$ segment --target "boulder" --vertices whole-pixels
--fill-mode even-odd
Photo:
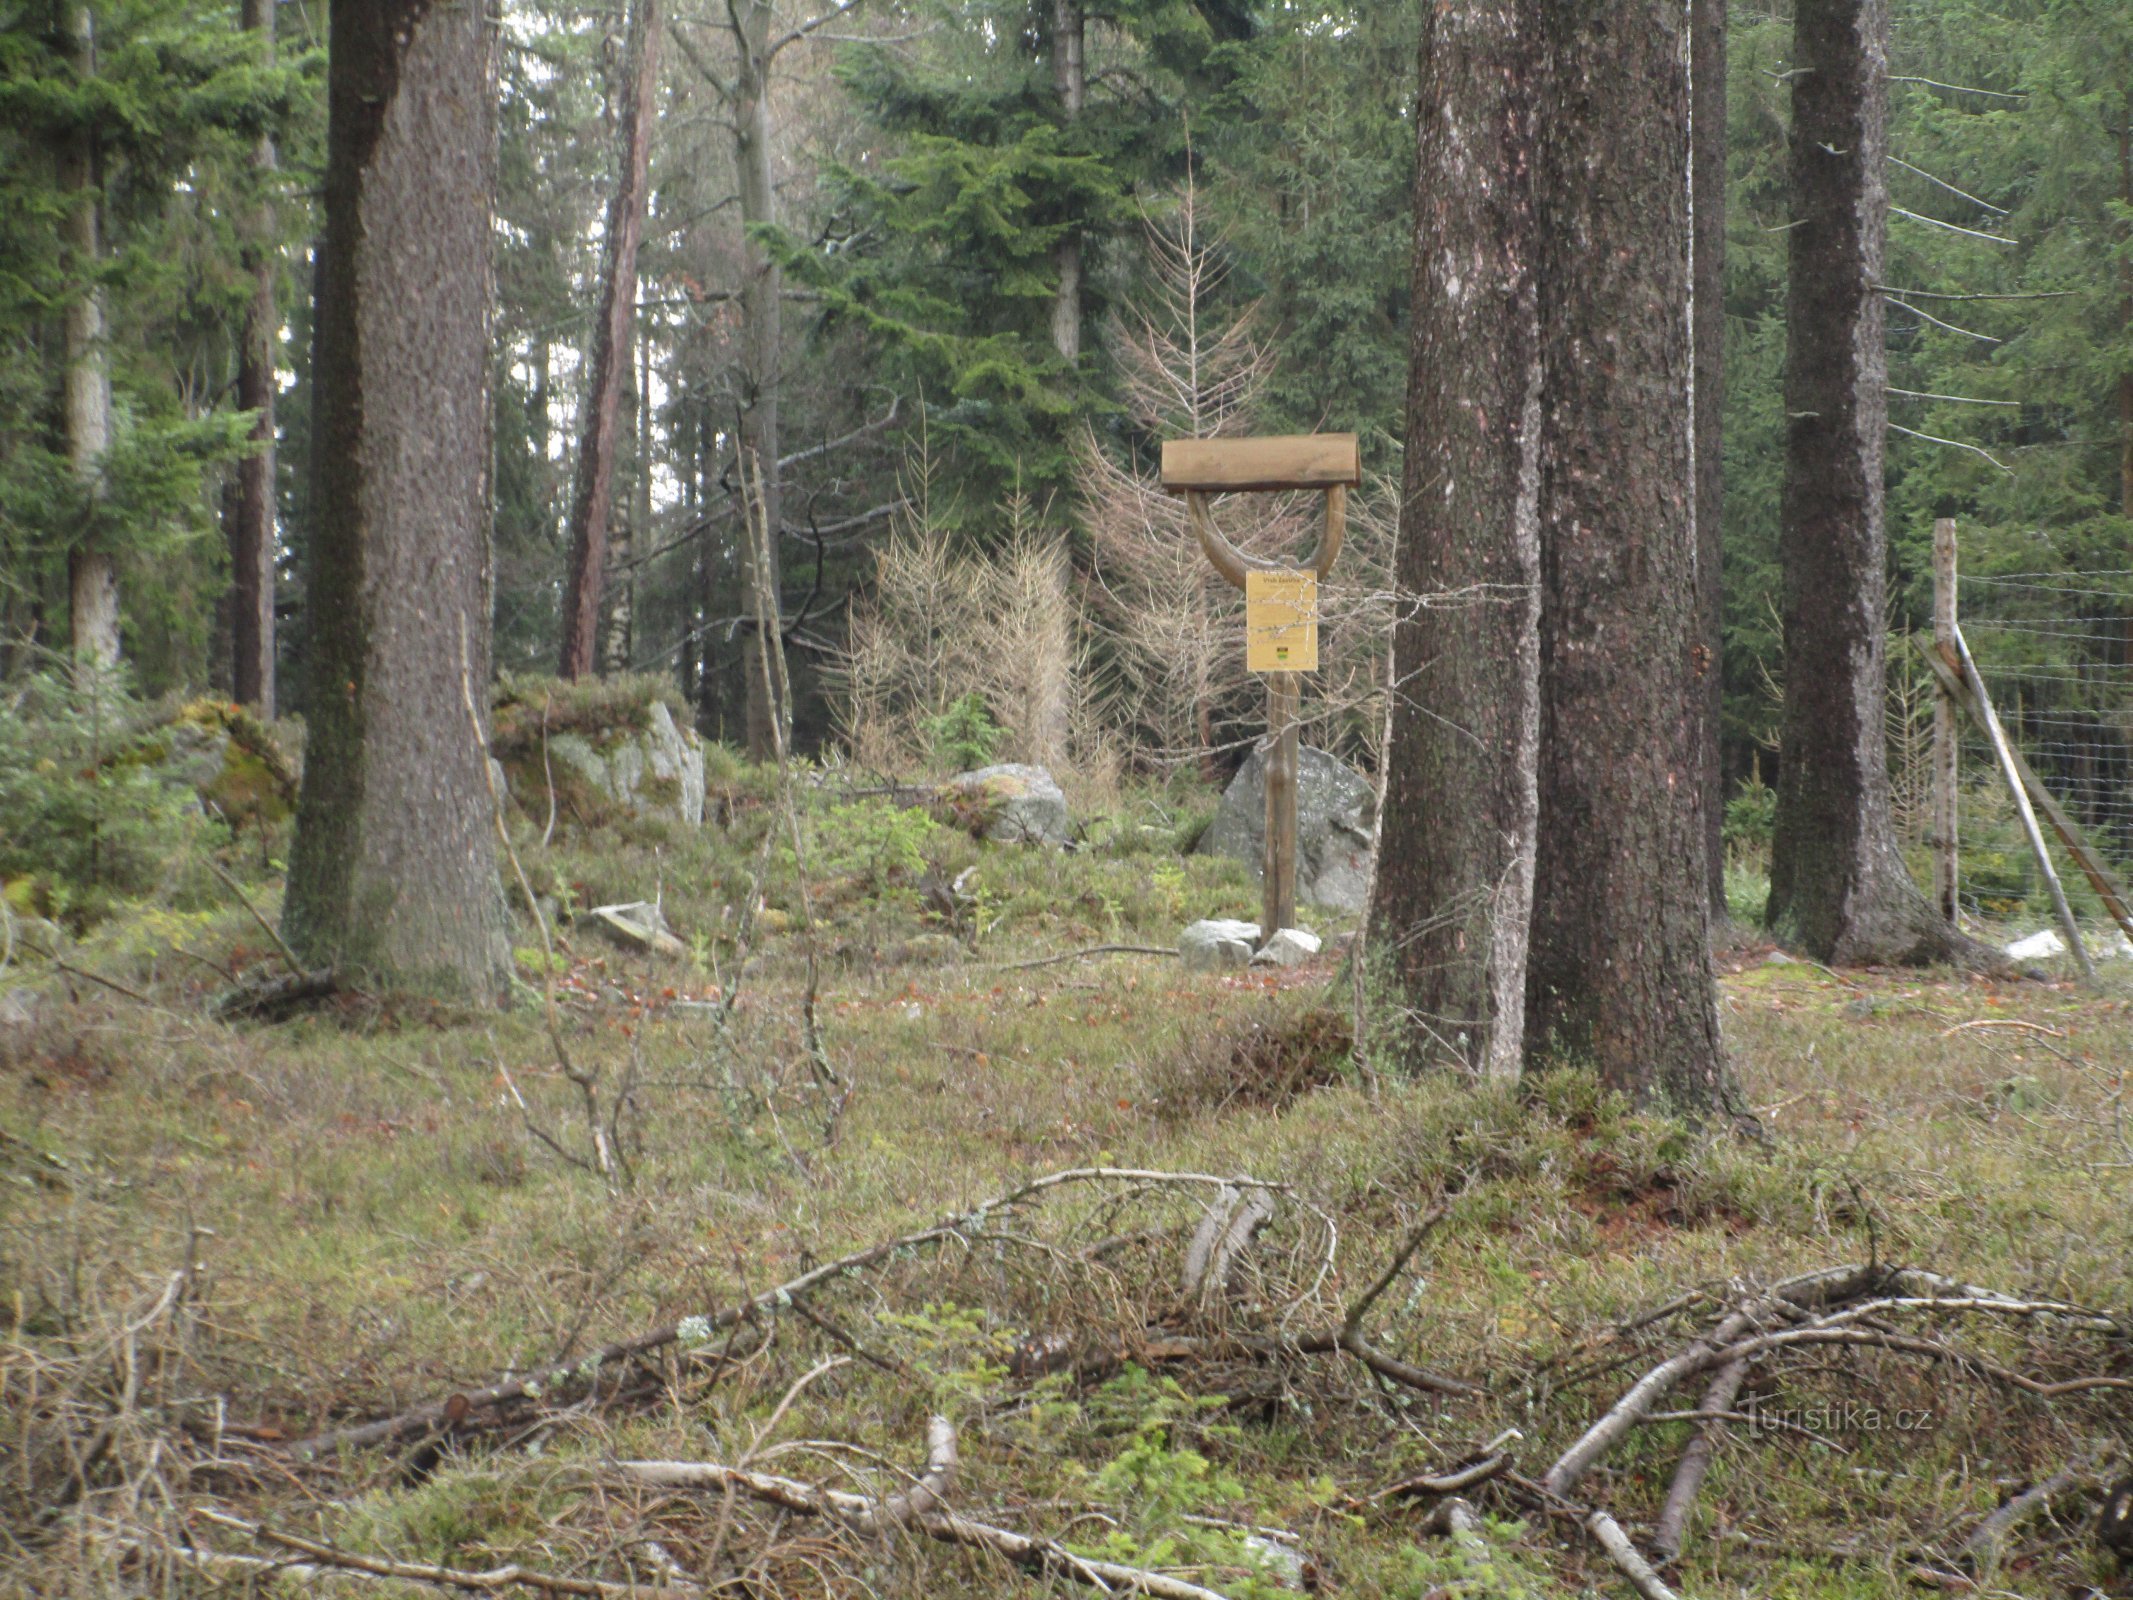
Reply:
[[[149,730],[121,760],[151,768],[161,780],[193,789],[206,811],[225,820],[234,830],[278,822],[293,814],[299,779],[298,765],[270,728],[240,706],[202,699],[181,707],[165,722]]]
[[[1180,935],[1179,950],[1185,970],[1218,970],[1245,967],[1250,961],[1260,933],[1259,924],[1231,919],[1202,919],[1187,926]]]
[[[524,706],[531,694],[519,689],[520,700],[499,704],[494,748],[509,776],[511,793],[520,806],[536,817],[545,814],[551,778],[564,808],[590,798],[594,809],[608,805],[629,815],[666,816],[694,827],[702,824],[706,793],[703,747],[695,729],[678,724],[665,701],[653,695],[623,709],[597,708],[605,717],[581,713],[572,724],[541,731],[538,706]]]
[[[1370,884],[1376,840],[1375,791],[1369,780],[1329,753],[1306,745],[1299,751],[1297,807],[1297,899],[1334,910],[1362,911]],[[1256,877],[1263,872],[1265,823],[1264,752],[1253,751],[1226,789],[1216,816],[1196,847],[1198,853],[1224,855],[1245,863]]]
[[[1323,944],[1317,935],[1298,928],[1281,928],[1251,958],[1251,965],[1290,967],[1302,964],[1320,953]]]
[[[1020,764],[1002,764],[962,773],[947,781],[940,792],[941,802],[954,820],[986,840],[1005,843],[1036,843],[1063,848],[1072,838],[1065,796],[1052,775],[1042,767]]]

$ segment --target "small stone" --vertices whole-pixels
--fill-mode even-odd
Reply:
[[[1318,955],[1323,947],[1320,938],[1306,930],[1295,928],[1281,928],[1251,958],[1251,965],[1290,967],[1298,965]]]
[[[1185,970],[1220,970],[1247,966],[1259,938],[1259,924],[1232,919],[1203,919],[1186,927],[1180,935],[1179,950]]]
[[[2005,946],[2005,952],[2012,960],[2023,961],[2049,959],[2066,953],[2067,947],[2062,938],[2052,929],[2044,929]]]

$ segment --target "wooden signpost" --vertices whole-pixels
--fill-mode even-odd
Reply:
[[[1336,558],[1343,538],[1347,489],[1360,481],[1358,440],[1352,433],[1222,440],[1180,439],[1163,444],[1162,487],[1185,496],[1193,533],[1216,572],[1247,596],[1247,669],[1267,677],[1268,735],[1264,767],[1266,815],[1261,940],[1294,923],[1299,737],[1297,723],[1302,673],[1318,669],[1318,585]],[[1318,548],[1304,568],[1289,568],[1245,556],[1214,525],[1208,499],[1218,492],[1322,490],[1326,520]]]

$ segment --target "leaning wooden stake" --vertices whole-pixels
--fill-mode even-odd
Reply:
[[[2129,940],[2133,942],[2133,894],[2089,842],[2083,831],[2040,779],[2016,747],[2007,747],[2017,776],[2032,805],[2051,827],[2090,883],[2104,907]],[[1950,659],[1938,659],[1929,651],[1926,656],[1945,689],[1955,694],[1959,705],[1984,725],[1967,685]]]
[[[2023,775],[2024,762],[2007,738],[1990,700],[1981,675],[1958,625],[1953,628],[1952,649],[1944,656],[1937,645],[1934,657],[1942,671],[1953,674],[1962,689],[1962,697],[1993,748],[2001,773],[2013,798],[2031,850],[2047,888],[2057,918],[2084,977],[2093,983],[2095,972],[2041,832]]]
[[[1958,808],[1959,752],[1957,718],[1959,697],[1945,681],[1937,689],[1933,734],[1933,785],[1930,842],[1933,853],[1935,902],[1944,920],[1953,928],[1958,921]],[[1952,652],[1958,628],[1956,523],[1948,517],[1935,522],[1933,565],[1934,597],[1933,614],[1935,647],[1944,652]]]

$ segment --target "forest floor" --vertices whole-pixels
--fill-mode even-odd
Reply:
[[[2084,1382],[2133,1374],[2133,1135],[2124,1118],[2133,1011],[2125,990],[1928,974],[1830,973],[1745,940],[1724,952],[1725,1033],[1766,1142],[1631,1111],[1570,1070],[1513,1090],[1372,1076],[1358,1065],[1342,968],[1191,975],[1163,955],[1037,960],[1099,944],[1169,945],[1194,916],[1253,914],[1256,892],[1236,866],[1174,853],[1191,820],[1142,798],[1071,855],[983,846],[880,799],[817,795],[808,808],[820,1055],[807,1046],[804,916],[775,842],[751,954],[733,939],[771,820],[765,784],[747,779],[699,835],[647,824],[515,829],[528,879],[563,919],[553,969],[522,918],[518,1003],[503,1015],[344,998],[278,1023],[212,1021],[205,1002],[277,952],[242,905],[140,911],[86,935],[63,974],[26,967],[35,1014],[0,1038],[0,1588],[45,1594],[250,1592],[274,1562],[300,1562],[327,1594],[436,1593],[393,1564],[473,1575],[516,1562],[548,1593],[999,1595],[1123,1591],[1108,1562],[1223,1595],[1536,1596],[1634,1592],[1591,1529],[1604,1510],[1645,1547],[1710,1378],[1690,1375],[1560,1494],[1538,1480],[1643,1372],[1691,1344],[1754,1284],[1865,1262],[1876,1299],[1826,1338],[1769,1345],[1748,1371],[1695,1512],[1668,1586],[1695,1596],[2133,1593],[2093,1541],[2097,1504],[2133,1458],[2126,1390]],[[687,957],[627,954],[571,912],[659,893]],[[2117,1309],[2115,1332],[2061,1311],[1937,1308],[1895,1266],[2030,1298]],[[745,1467],[770,1478],[656,1482],[632,1460]],[[1271,1198],[1255,1242],[1205,1248],[1251,1194]],[[302,1441],[432,1402],[381,1442]],[[1998,1541],[1964,1547],[1996,1506],[2051,1480]],[[271,918],[279,881],[255,859],[248,894]],[[813,1267],[903,1238],[846,1269],[794,1286]],[[1800,1327],[1804,1311],[1763,1307],[1752,1327]]]

